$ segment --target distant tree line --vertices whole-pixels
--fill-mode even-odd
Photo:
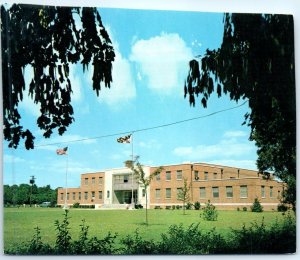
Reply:
[[[37,187],[34,183],[33,185],[25,184],[22,184],[18,185],[4,185],[3,189],[4,205],[4,206],[30,204],[34,205],[35,204],[39,204],[46,201],[51,203],[51,207],[55,205],[57,201],[57,188],[55,189],[51,189],[50,185],[48,185],[41,187]]]

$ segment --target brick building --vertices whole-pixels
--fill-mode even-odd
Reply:
[[[256,171],[224,166],[201,163],[184,163],[186,164],[168,165],[163,166],[164,170],[153,179],[148,189],[148,207],[153,208],[165,208],[174,205],[181,205],[181,203],[177,198],[177,194],[183,186],[184,178],[190,186],[190,201],[193,203],[199,201],[203,206],[208,200],[212,203],[219,209],[235,210],[239,208],[247,207],[249,209],[255,198],[258,198],[265,210],[276,210],[281,198],[284,187],[284,183],[275,180],[272,175],[268,178]],[[81,183],[79,188],[67,188],[67,204],[72,205],[77,202],[83,205],[95,205],[95,209],[106,208],[124,208],[128,207],[132,200],[137,204],[142,204],[145,208],[146,202],[145,191],[141,185],[139,185],[128,168],[121,168],[119,169],[111,169],[100,172],[81,174]],[[57,205],[64,205],[65,201],[65,188],[59,188]],[[147,176],[156,169],[156,167],[144,166],[144,170]]]

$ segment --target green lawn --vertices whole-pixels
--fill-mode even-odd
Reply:
[[[187,211],[185,216],[181,210],[148,210],[149,225],[145,226],[145,210],[110,210],[76,209],[71,209],[69,213],[70,220],[71,234],[74,239],[77,239],[80,229],[81,220],[85,218],[86,224],[90,227],[89,232],[90,236],[104,237],[109,231],[118,234],[118,239],[134,232],[137,228],[144,239],[160,240],[160,234],[166,232],[170,225],[183,223],[184,227],[194,223],[200,223],[200,227],[204,230],[209,230],[215,227],[218,232],[225,235],[229,233],[232,228],[239,229],[244,223],[248,225],[252,222],[256,221],[260,224],[264,217],[264,223],[268,225],[278,220],[282,219],[282,214],[277,212],[269,212],[257,213],[238,211],[219,211],[218,221],[204,221],[199,216],[200,211],[192,210]],[[31,240],[34,233],[34,228],[38,225],[41,229],[41,234],[43,241],[54,245],[56,230],[55,232],[54,220],[62,221],[64,212],[62,209],[22,208],[4,208],[4,247],[8,248],[17,244]]]

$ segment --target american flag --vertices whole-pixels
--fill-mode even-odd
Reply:
[[[131,134],[123,137],[118,138],[117,141],[117,142],[122,143],[131,143]]]
[[[67,153],[68,147],[66,147],[62,149],[57,149],[56,152],[57,155],[66,155]]]

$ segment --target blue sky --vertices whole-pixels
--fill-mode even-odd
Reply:
[[[207,110],[201,107],[198,100],[196,107],[190,107],[188,100],[183,97],[184,80],[187,73],[189,60],[195,56],[203,53],[208,48],[216,48],[221,44],[223,26],[221,13],[211,13],[114,9],[104,8],[99,11],[103,22],[111,37],[116,53],[116,59],[113,66],[113,83],[111,89],[103,89],[98,98],[92,90],[91,82],[92,66],[84,75],[80,65],[71,67],[71,79],[73,88],[72,103],[75,113],[75,121],[63,136],[55,134],[49,139],[45,140],[35,123],[40,109],[27,97],[20,106],[23,126],[31,128],[36,137],[35,143],[38,147],[30,151],[25,150],[22,143],[17,150],[7,148],[7,143],[3,143],[3,184],[10,184],[28,183],[31,175],[36,176],[36,185],[41,186],[49,184],[54,188],[65,185],[66,156],[56,156],[55,149],[69,146],[68,165],[68,187],[76,187],[80,185],[80,174],[111,168],[122,167],[124,161],[131,157],[131,145],[116,143],[117,136],[105,138],[91,139],[79,142],[72,142],[76,140],[97,137],[160,125],[191,118],[207,115],[211,113],[236,106],[243,102],[235,103],[225,96],[218,99],[214,93],[209,100]],[[199,162],[214,163],[251,169],[256,169],[255,161],[257,157],[255,144],[248,140],[250,129],[246,126],[242,126],[243,116],[248,110],[248,104],[241,107],[209,117],[158,129],[134,133],[133,144],[134,154],[139,156],[142,164],[154,166],[187,162]],[[26,67],[25,72],[26,83],[30,81],[31,69]]]

